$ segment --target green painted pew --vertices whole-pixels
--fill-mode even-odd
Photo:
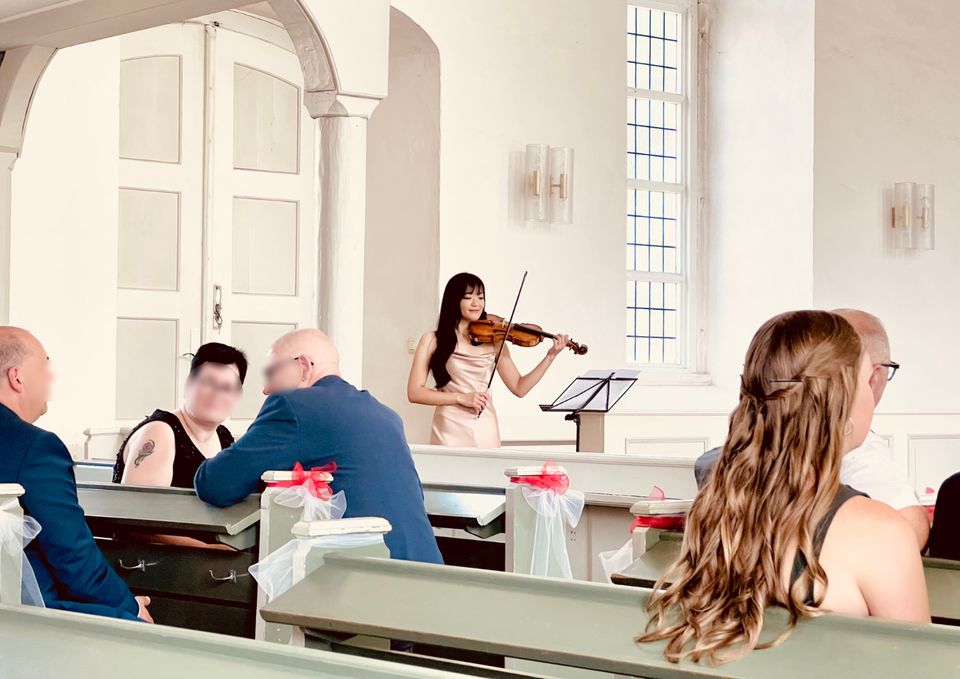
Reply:
[[[752,653],[740,661],[717,668],[689,663],[677,666],[663,660],[661,644],[637,645],[632,639],[646,624],[645,604],[650,590],[365,557],[327,553],[303,581],[260,611],[265,620],[299,627],[320,646],[339,649],[336,639],[349,634],[410,641],[587,670],[643,677],[779,677],[877,677],[960,676],[960,629],[936,625],[912,625],[831,615],[803,623],[788,642],[774,649]],[[782,609],[771,609],[768,616],[769,635],[781,630],[786,618]]]
[[[406,666],[363,657],[287,647],[216,634],[116,620],[61,611],[18,606],[0,605],[0,675],[5,679],[36,679],[42,677],[62,677],[72,679],[119,679],[159,677],[253,679],[351,678],[366,679],[452,679],[462,674]]]
[[[136,594],[149,595],[153,601],[151,611],[155,620],[161,624],[252,638],[255,634],[257,587],[247,570],[259,557],[260,497],[254,494],[233,507],[217,508],[202,502],[191,489],[160,488],[81,482],[78,486],[78,498],[89,525],[105,558]],[[192,538],[208,544],[224,545],[233,549],[209,549],[188,545],[155,544],[145,537],[154,534],[173,535]]]
[[[648,588],[653,587],[660,577],[678,558],[682,540],[682,533],[669,531],[657,532],[650,530],[646,536],[646,550],[626,568],[620,573],[613,575],[611,579],[616,584]],[[923,562],[932,616],[935,622],[951,625],[960,625],[960,562],[924,557]]]

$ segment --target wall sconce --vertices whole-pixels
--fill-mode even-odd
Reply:
[[[893,203],[891,219],[891,226],[894,232],[893,246],[898,249],[918,249],[931,250],[935,248],[934,184],[918,184],[911,182],[901,182],[894,185]]]
[[[543,144],[526,145],[524,181],[524,216],[527,221],[559,223],[571,224],[573,220],[573,149],[568,147],[552,148]]]

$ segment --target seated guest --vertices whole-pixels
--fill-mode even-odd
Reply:
[[[765,323],[754,336],[746,356],[739,403],[731,416],[727,441],[708,480],[690,508],[679,560],[666,572],[649,601],[650,623],[640,642],[667,640],[665,656],[673,662],[686,658],[725,663],[757,647],[767,605],[776,604],[788,609],[791,625],[773,644],[781,642],[800,619],[829,611],[859,616],[876,616],[906,621],[931,621],[921,560],[912,529],[894,509],[839,483],[842,456],[864,443],[875,406],[870,380],[875,368],[852,325],[839,315],[821,311],[797,311],[778,316]]]
[[[960,561],[960,473],[956,473],[944,481],[938,492],[933,527],[930,534],[929,549],[929,556]]]
[[[20,501],[25,513],[40,522],[41,531],[25,550],[36,577],[46,607],[134,620],[152,621],[148,612],[149,598],[133,596],[124,582],[108,565],[95,542],[78,501],[72,457],[57,435],[32,425],[45,411],[52,377],[46,352],[38,340],[20,328],[0,327],[0,483],[18,483],[26,490]]]
[[[234,438],[222,422],[228,418],[240,398],[247,369],[247,361],[243,352],[233,347],[214,342],[202,345],[193,357],[190,371],[184,390],[182,407],[173,413],[158,409],[134,428],[120,447],[114,468],[113,482],[136,485],[192,488],[194,475],[203,461],[214,456],[234,442]]]
[[[260,475],[269,470],[291,470],[298,461],[307,469],[335,462],[337,467],[332,484],[333,492],[345,491],[346,517],[373,516],[387,518],[393,530],[384,538],[393,558],[438,563],[442,561],[424,506],[422,488],[405,437],[401,418],[365,391],[358,390],[339,376],[339,354],[328,338],[317,329],[303,329],[282,336],[271,348],[264,373],[266,401],[245,435],[219,455],[202,463],[193,482],[200,498],[216,506],[228,506],[261,489]]]
[[[864,443],[844,456],[840,472],[840,481],[897,510],[913,529],[921,551],[926,544],[930,531],[929,516],[903,471],[897,468],[890,448],[884,440],[872,431],[868,431]],[[856,330],[872,364],[869,382],[875,405],[879,404],[886,387],[899,365],[891,361],[888,336],[879,319],[865,312],[851,309],[841,309],[834,312],[847,320]],[[695,466],[698,488],[703,486],[710,469],[722,450],[717,447],[701,456]]]
[[[863,444],[844,456],[841,471],[842,482],[895,509],[904,518],[914,531],[921,551],[926,544],[930,533],[930,520],[926,508],[920,505],[918,496],[903,471],[896,466],[890,446],[873,431],[869,431]],[[834,312],[846,319],[856,330],[872,364],[870,386],[875,405],[879,405],[888,383],[899,368],[899,364],[892,362],[888,336],[880,320],[869,313],[851,309],[839,309]]]

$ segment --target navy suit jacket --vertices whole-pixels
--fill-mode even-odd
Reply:
[[[298,461],[307,469],[335,462],[338,467],[331,485],[334,492],[345,491],[347,517],[377,516],[388,519],[393,530],[384,538],[392,558],[434,563],[443,563],[424,507],[422,487],[406,441],[401,418],[365,391],[360,391],[339,377],[327,376],[309,387],[268,397],[247,432],[231,446],[200,465],[193,483],[200,498],[216,506],[228,506],[261,489],[261,475],[267,470],[291,470]]]
[[[95,542],[78,501],[73,461],[67,449],[57,436],[22,420],[8,408],[0,405],[0,483],[19,483],[26,492],[20,499],[24,512],[38,521],[42,531],[27,547],[26,554],[35,573],[44,602],[48,607],[136,620],[139,607],[125,583],[108,565]]]

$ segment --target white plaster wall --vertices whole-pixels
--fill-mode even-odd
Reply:
[[[96,396],[104,385],[111,394],[115,378],[116,263],[118,159],[118,53],[115,41],[109,40],[64,49],[55,55],[40,83],[32,104],[23,150],[12,174],[10,321],[32,331],[47,348],[56,377],[50,411],[37,423],[60,434],[75,453],[80,450],[82,429],[113,422],[112,404]]]
[[[731,391],[737,388],[747,345],[759,325],[770,317],[788,309],[807,308],[813,303],[812,286],[814,3],[807,0],[715,0],[710,3],[707,82],[708,112],[707,138],[709,239],[709,363],[715,382]]]
[[[391,10],[389,95],[377,108],[369,121],[367,147],[367,201],[365,251],[363,370],[365,388],[402,416],[409,441],[427,443],[433,410],[409,403],[406,396],[407,371],[412,357],[407,344],[435,322],[438,302],[437,285],[439,252],[440,66],[438,50],[424,31],[399,10]]]
[[[568,333],[591,347],[586,358],[564,353],[538,387],[521,401],[500,386],[494,391],[503,434],[507,440],[573,438],[573,427],[559,416],[541,414],[536,404],[550,401],[572,378],[586,369],[624,365],[624,124],[625,3],[620,0],[491,1],[479,8],[464,1],[395,0],[394,4],[422,25],[439,46],[441,65],[440,287],[457,271],[474,271],[486,281],[489,310],[507,315],[524,269],[531,271],[516,318]],[[731,408],[746,342],[762,321],[777,311],[812,304],[812,262],[813,4],[804,0],[714,0],[712,7],[714,37],[708,87],[715,110],[708,127],[712,190],[711,223],[709,366],[720,386],[636,387],[622,402],[619,409],[696,411]],[[545,227],[525,225],[512,217],[509,195],[510,163],[528,142],[575,147],[575,224]],[[538,362],[545,348],[512,351],[523,372]]]
[[[955,387],[960,377],[960,366],[954,358],[960,330],[957,301],[960,292],[960,238],[957,233],[960,196],[960,84],[957,74],[960,52],[954,29],[960,22],[960,4],[947,0],[931,0],[922,11],[906,0],[833,0],[817,3],[814,277],[814,300],[819,307],[852,306],[866,309],[883,318],[891,338],[893,358],[904,366],[886,392],[880,411],[960,411],[960,394]],[[937,250],[905,256],[885,252],[881,242],[886,217],[882,194],[900,180],[936,183]]]

